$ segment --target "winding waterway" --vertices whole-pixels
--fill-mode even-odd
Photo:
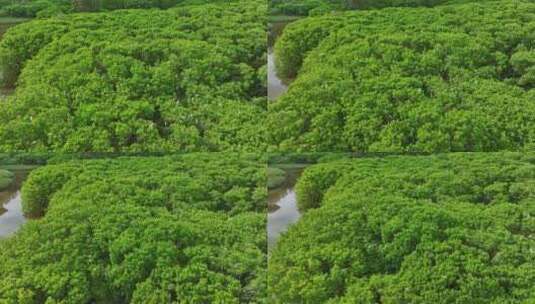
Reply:
[[[268,99],[271,101],[275,101],[278,97],[286,92],[288,88],[276,74],[275,59],[275,55],[271,47],[268,51]]]
[[[276,67],[275,62],[275,54],[273,50],[273,46],[276,40],[282,33],[286,25],[295,20],[287,20],[285,21],[274,22],[270,23],[270,29],[268,43],[269,43],[268,54],[268,99],[271,101],[275,101],[276,99],[287,91],[288,87],[277,75]]]
[[[5,190],[0,192],[0,239],[8,237],[18,230],[27,220],[22,211],[22,203],[20,190],[24,181],[31,170],[23,169],[25,170],[13,170],[15,177],[14,182]]]
[[[268,232],[268,250],[272,249],[281,233],[287,231],[288,227],[298,221],[301,215],[298,209],[297,203],[297,199],[294,187],[299,177],[304,169],[304,166],[300,166],[284,169],[287,175],[284,184],[277,188],[269,191],[268,198],[268,208],[269,206],[267,234]]]

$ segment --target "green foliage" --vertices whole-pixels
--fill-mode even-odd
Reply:
[[[14,174],[10,171],[2,169],[0,169],[0,191],[4,190],[13,182],[14,178]]]
[[[268,167],[267,170],[267,185],[268,189],[272,189],[276,188],[280,186],[285,182],[286,178],[286,172],[283,170],[279,168],[275,167]]]
[[[309,14],[309,12],[315,9],[325,7],[329,9],[334,9],[336,8],[341,9],[340,5],[337,5],[335,1],[321,0],[290,0],[292,1],[284,0],[270,0],[269,4],[270,14],[273,15],[290,15],[305,16]]]
[[[301,211],[305,211],[311,208],[315,208],[320,207],[325,192],[336,183],[337,179],[346,171],[345,164],[335,165],[329,163],[325,166],[313,166],[303,172],[295,188],[296,190],[298,206]]]
[[[535,83],[534,55],[535,2],[507,0],[430,8],[394,9],[344,13],[300,20],[289,24],[275,46],[278,69],[286,79],[298,75],[287,92],[271,106],[267,123],[272,151],[365,151],[395,152],[480,151],[515,150],[531,147],[535,141],[535,108],[533,103]]]
[[[0,153],[0,165],[4,166],[9,165],[42,165],[47,163],[48,159],[55,155],[51,153]]]
[[[328,157],[332,154],[328,153],[314,153],[269,153],[268,163],[277,165],[280,164],[310,164],[318,162],[321,158]]]
[[[479,0],[270,0],[269,5],[271,15],[286,15],[311,16],[323,14],[339,10],[362,10],[382,8],[393,7],[430,7],[439,5],[478,2],[483,2]]]
[[[72,161],[42,167],[32,172],[22,190],[24,207],[40,204],[39,199],[47,200],[44,218],[27,222],[16,235],[0,242],[0,302],[5,303],[249,303],[265,303],[266,291],[266,266],[265,203],[267,196],[266,185],[265,161],[254,155],[220,154],[193,154],[159,157],[127,157],[115,159]]]
[[[80,166],[74,165],[62,165],[60,166],[47,166],[33,173],[29,179],[24,183],[22,191],[23,209],[24,214],[29,217],[40,217],[45,214],[50,200],[53,194],[59,191],[67,181],[71,179],[73,175],[81,173],[82,169]]]
[[[91,12],[108,11],[120,9],[127,9],[156,8],[165,9],[179,5],[194,5],[212,3],[224,3],[233,2],[233,0],[197,0],[193,1],[187,0],[28,0],[24,1],[0,0],[0,15],[4,15],[16,17],[48,17],[77,12]]]
[[[69,6],[68,1],[60,0],[62,1],[50,1],[46,0],[28,1],[22,1],[0,0],[0,11],[1,15],[16,17],[34,17],[38,15],[42,11],[58,10],[63,11],[64,9],[66,12]],[[64,3],[62,4],[60,9],[60,2]]]
[[[530,303],[535,300],[534,286],[535,278],[535,219],[535,155],[523,153],[458,153],[432,156],[404,156],[380,158],[367,158],[314,165],[306,169],[297,189],[301,194],[321,188],[319,203],[305,214],[278,242],[270,257],[268,284],[272,303]],[[330,177],[333,172],[339,172],[336,178]],[[329,186],[324,186],[327,179]]]
[[[27,21],[27,19],[23,18],[2,17],[0,15],[0,39],[1,39],[4,33],[11,27],[23,22]],[[2,73],[0,73],[0,80],[1,82]],[[2,98],[1,95],[0,98]]]
[[[77,14],[25,23],[9,30],[0,43],[0,64],[6,85],[18,84],[15,94],[2,103],[0,118],[0,151],[67,151],[74,152],[97,151],[181,151],[262,150],[265,146],[263,123],[266,105],[266,78],[258,71],[263,71],[266,59],[266,10],[261,1],[248,2],[187,6],[164,10],[126,10],[107,13]]]

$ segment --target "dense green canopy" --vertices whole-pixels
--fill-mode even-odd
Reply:
[[[0,16],[4,15],[18,17],[48,17],[56,15],[77,12],[85,12],[106,11],[120,9],[145,8],[159,8],[164,9],[179,5],[225,2],[231,2],[234,0],[0,0]]]
[[[515,150],[534,146],[535,139],[535,2],[528,0],[505,0],[430,8],[395,8],[358,12],[349,12],[305,19],[289,24],[275,46],[278,70],[286,78],[297,77],[290,86],[289,91],[270,106],[268,126],[271,149],[279,151],[427,151],[482,151]]]
[[[227,154],[193,154],[180,156],[127,158],[100,160],[73,161],[42,167],[32,172],[22,189],[24,211],[34,214],[45,213],[43,218],[27,222],[16,235],[0,243],[0,303],[264,303],[266,294],[266,250],[265,219],[266,181],[264,160],[256,156]]]
[[[474,2],[483,2],[480,0],[269,0],[269,10],[271,15],[296,15],[301,16],[322,14],[337,10],[358,10],[373,9],[391,7],[420,7],[418,6],[430,7],[438,5],[455,4]],[[487,1],[491,0],[483,0]]]
[[[124,10],[105,13],[86,13],[29,22],[10,29],[0,43],[0,67],[5,85],[18,84],[15,94],[0,105],[0,150],[7,151],[181,151],[262,150],[265,146],[263,127],[266,104],[265,66],[266,62],[266,5],[259,0],[220,4],[195,5],[163,10]]]
[[[307,210],[301,220],[282,236],[272,254],[269,265],[268,291],[273,303],[530,303],[535,301],[535,190],[535,154],[509,153],[461,154],[430,156],[409,156],[355,159],[315,165],[306,169],[297,185],[297,193],[301,210]]]

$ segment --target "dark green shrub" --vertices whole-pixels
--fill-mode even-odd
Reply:
[[[58,192],[73,176],[81,172],[82,168],[71,165],[64,165],[60,166],[46,166],[35,170],[24,183],[22,189],[22,204],[24,214],[29,217],[39,217],[43,216],[48,208],[49,203],[54,193]]]
[[[48,7],[55,6],[51,2],[44,0],[46,1],[37,1],[26,3],[22,3],[12,4],[0,7],[4,12],[7,15],[15,17],[35,17],[39,11],[47,9]]]
[[[323,166],[321,164],[313,166],[309,169],[305,170],[299,179],[296,185],[297,202],[300,210],[305,211],[312,208],[316,208],[320,207],[325,192],[336,183],[337,179],[344,173],[344,165],[336,166],[329,163]]]

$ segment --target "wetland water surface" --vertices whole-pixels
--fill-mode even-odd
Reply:
[[[272,101],[276,100],[279,96],[286,92],[288,88],[276,74],[275,59],[275,55],[270,47],[268,51],[268,100]]]
[[[298,209],[296,194],[294,190],[294,187],[298,179],[304,168],[303,166],[287,169],[283,168],[287,175],[284,184],[277,188],[269,190],[268,199],[268,207],[269,211],[268,218],[268,245],[269,251],[274,246],[280,234],[286,231],[290,225],[298,221],[301,215]]]
[[[279,96],[283,94],[287,91],[288,87],[277,75],[275,63],[275,54],[272,48],[277,38],[282,32],[285,26],[296,19],[274,22],[270,23],[270,29],[268,43],[269,43],[268,56],[268,99],[271,101],[275,101]]]
[[[15,181],[5,190],[0,192],[0,238],[6,238],[18,230],[26,221],[22,211],[22,205],[20,189],[30,170],[14,170],[12,171],[15,175]]]

